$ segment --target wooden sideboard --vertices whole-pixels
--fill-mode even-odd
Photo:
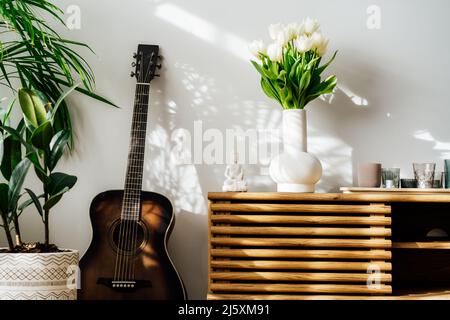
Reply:
[[[450,238],[445,234],[450,234],[450,194],[401,194],[379,193],[344,194],[249,193],[219,193],[209,193],[209,268],[208,299],[450,299]]]

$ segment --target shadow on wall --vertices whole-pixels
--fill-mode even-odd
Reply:
[[[221,57],[220,64],[251,69],[247,54],[247,41],[219,28],[206,20],[191,13],[177,5],[163,3],[155,6],[155,16],[166,23],[178,33],[183,32],[190,37],[188,41],[193,49],[187,48],[183,59],[179,55],[173,60],[165,60],[161,78],[153,84],[149,121],[150,125],[146,159],[144,189],[160,192],[171,199],[175,209],[177,220],[170,245],[173,259],[185,282],[190,298],[201,299],[206,296],[207,280],[207,215],[206,196],[207,192],[220,190],[223,180],[224,165],[202,163],[177,165],[172,156],[173,143],[171,136],[175,129],[185,127],[192,135],[194,121],[201,120],[205,129],[214,128],[224,132],[228,129],[276,129],[280,126],[282,110],[275,102],[271,103],[254,100],[253,90],[247,91],[248,87],[229,85],[235,80],[245,83],[253,83],[257,85],[257,75],[251,72],[243,72],[233,75],[233,79],[215,77],[214,69],[204,69],[204,64],[194,65],[188,61],[211,58],[201,54],[206,50],[210,56],[216,50]],[[341,108],[340,103],[346,109],[360,108],[368,103],[363,96],[359,99],[349,89],[345,89],[346,94],[337,94],[332,107],[324,102],[316,102],[312,105],[309,126],[310,139],[309,144],[310,151],[318,155],[324,166],[324,176],[317,191],[334,191],[337,185],[351,185],[351,161],[353,149],[349,141],[342,140],[338,126],[327,126],[327,123],[345,123],[345,119],[327,109],[332,108]],[[267,168],[270,158],[270,153],[262,161],[262,165],[247,165],[246,169],[250,191],[275,191],[275,185],[267,175]],[[234,42],[233,46],[218,43],[217,37]],[[247,152],[255,152],[256,145],[247,145]],[[215,105],[216,101],[225,101],[226,105],[219,106]],[[258,143],[266,143],[274,137],[267,137]],[[198,49],[206,44],[208,50]],[[170,94],[166,88],[172,88]],[[166,48],[162,47],[163,56]]]

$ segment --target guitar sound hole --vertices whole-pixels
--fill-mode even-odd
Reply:
[[[128,220],[118,221],[113,225],[111,234],[112,242],[116,250],[118,250],[123,254],[129,255],[136,254],[139,250],[139,249],[145,245],[146,233],[144,228],[141,222],[139,222]]]

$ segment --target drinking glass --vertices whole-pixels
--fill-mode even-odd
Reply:
[[[400,168],[383,168],[382,171],[382,187],[385,188],[399,188],[400,186]]]
[[[414,174],[415,178],[417,181],[417,187],[422,189],[427,188],[431,188],[433,187],[433,183],[435,172],[436,163],[414,163],[413,166]]]
[[[436,171],[434,176],[433,187],[434,188],[444,188],[445,179],[445,175],[444,172],[440,171]]]
[[[445,184],[444,185],[446,189],[449,188],[450,188],[450,159],[445,159],[444,162],[444,180]]]

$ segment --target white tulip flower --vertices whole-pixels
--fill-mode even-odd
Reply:
[[[290,23],[287,27],[287,31],[289,39],[289,40],[293,40],[297,38],[297,37],[301,35],[302,25],[300,25],[297,23]]]
[[[301,53],[307,52],[308,51],[312,48],[313,44],[312,39],[309,37],[302,35],[304,36],[300,36],[297,40],[294,41],[294,47]]]
[[[260,56],[260,53],[264,53],[267,51],[265,51],[266,49],[262,40],[256,40],[249,44],[249,49],[252,54],[253,55],[257,58],[261,57]]]
[[[320,26],[320,25],[316,19],[312,19],[309,17],[308,17],[304,20],[303,25],[304,29],[304,33],[309,34],[311,34],[319,30]]]
[[[314,32],[311,36],[312,43],[312,47],[316,49],[317,53],[321,56],[323,56],[326,52],[328,43],[328,39],[327,39],[319,32]]]
[[[317,52],[319,56],[322,56],[326,54],[324,53],[326,53],[329,41],[328,39],[324,38],[324,39],[321,44],[317,47]]]
[[[273,43],[267,47],[267,54],[270,59],[271,60],[275,62],[280,62],[282,59],[283,51],[283,47],[277,43]]]
[[[276,38],[276,42],[281,46],[285,46],[291,39],[290,38],[290,30],[286,27],[282,27],[284,28],[280,29]]]
[[[275,24],[271,24],[269,27],[269,34],[271,39],[273,40],[277,40],[279,34],[282,29],[283,29],[283,25],[279,23]]]

